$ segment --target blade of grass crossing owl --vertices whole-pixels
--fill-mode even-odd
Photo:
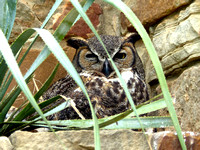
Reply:
[[[137,114],[135,106],[131,96],[128,90],[127,86],[125,82],[121,76],[116,66],[112,60],[112,59],[109,54],[99,35],[98,34],[95,29],[88,17],[83,10],[81,6],[77,0],[75,0],[71,1],[71,2],[81,15],[82,17],[88,25],[98,39],[102,45],[108,56],[110,60],[117,75],[118,76],[123,87],[126,95],[132,108],[133,108],[134,112],[136,112],[136,115],[139,121],[140,121],[139,116]],[[144,128],[142,128],[143,130],[144,132]],[[141,125],[142,127],[142,124]]]
[[[186,146],[183,138],[182,133],[177,117],[172,101],[168,88],[163,71],[159,60],[154,47],[147,33],[139,20],[129,7],[123,2],[120,0],[112,1],[114,0],[103,0],[106,2],[114,6],[124,13],[125,15],[129,20],[138,32],[142,38],[144,43],[146,47],[153,64],[157,74],[158,78],[167,106],[175,128],[177,132],[179,139],[180,142],[183,149],[186,150]]]

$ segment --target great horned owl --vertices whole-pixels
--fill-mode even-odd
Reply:
[[[80,38],[72,38],[67,41],[68,45],[76,49],[76,53],[73,60],[73,64],[79,73],[87,90],[96,114],[98,118],[102,118],[108,116],[114,115],[125,111],[130,108],[130,105],[124,91],[107,55],[102,46],[95,36],[92,38],[87,40]],[[126,37],[122,37],[106,35],[102,35],[100,36],[108,51],[120,72],[123,78],[127,84],[129,91],[135,104],[137,105],[148,100],[148,96],[147,89],[145,82],[145,75],[142,63],[134,47],[134,43],[139,39],[139,35],[135,34],[132,34]],[[48,99],[53,97],[57,95],[63,95],[70,98],[76,105],[76,107],[80,112],[86,119],[91,119],[91,113],[88,101],[81,90],[76,84],[71,76],[67,75],[65,78],[61,79],[51,86],[43,96],[44,99]],[[75,119],[79,119],[79,116],[70,105],[69,107],[55,114],[48,117],[49,120],[58,120]],[[57,101],[55,105],[56,105],[65,101],[66,100],[62,99]]]

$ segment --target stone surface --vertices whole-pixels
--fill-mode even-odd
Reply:
[[[154,23],[164,17],[170,14],[179,8],[180,7],[188,4],[193,1],[191,0],[158,0],[154,1],[148,0],[150,1],[144,0],[125,0],[124,2],[128,5],[140,20],[144,26],[148,27],[150,25]],[[132,31],[133,29],[132,25],[130,23],[125,17],[122,13],[121,19],[121,23],[123,28],[128,28],[129,31]]]
[[[185,131],[192,131],[196,132],[200,131],[200,116],[199,118],[200,110],[200,99],[199,95],[200,91],[200,71],[199,73],[200,68],[200,64],[193,66],[186,70],[177,78],[171,81],[168,81],[168,84],[171,95],[175,98],[175,102],[174,106],[176,110],[177,114],[180,124],[182,130]],[[165,111],[159,111],[159,115],[166,115],[169,114]],[[160,87],[157,88],[157,93],[160,93]]]
[[[100,23],[98,27],[98,32],[99,34],[114,35],[121,36],[121,27],[120,12],[119,10],[112,6],[107,3],[106,3],[101,0],[96,0],[96,1],[101,7],[103,12],[101,16],[100,17]]]
[[[17,36],[18,36],[24,31],[29,28],[34,28],[40,27],[44,19],[48,13],[53,4],[53,1],[49,0],[41,0],[35,1],[37,0],[32,1],[26,0],[19,0],[17,3],[17,7],[16,16],[13,28],[9,42],[13,42]],[[46,9],[43,9],[44,8]],[[41,11],[38,11],[39,10]]]
[[[0,136],[0,150],[13,150],[14,147],[12,145],[9,139],[10,138],[8,138],[4,136]]]
[[[87,35],[92,33],[92,31],[91,30],[82,18],[81,19],[77,21],[77,22],[70,30],[67,35],[68,36],[72,35],[75,36],[80,36],[84,38],[88,38],[89,35]],[[95,28],[99,25],[99,17],[102,13],[102,9],[101,8],[97,3],[93,3],[86,13],[93,24]],[[68,12],[73,8],[73,6],[70,2],[69,0],[66,3],[62,13],[58,19],[54,24],[53,29],[57,29],[56,28],[63,19]]]
[[[150,36],[152,37],[153,43],[157,52],[163,67],[165,75],[167,76],[180,69],[188,65],[192,62],[197,61],[200,57],[200,31],[200,1],[195,1],[189,6],[167,17],[157,25],[156,26],[151,28],[151,32]],[[155,71],[154,70],[152,64],[149,63],[148,66],[150,68],[147,77],[148,82],[152,82],[151,81],[156,79]]]
[[[41,149],[45,150],[54,149],[64,150],[66,146],[68,150],[90,150],[94,149],[94,146],[93,131],[88,130],[82,131],[59,131],[55,133],[60,137],[61,141],[62,142],[59,142],[54,133],[48,132],[41,132],[35,133],[18,131],[12,134],[9,138],[16,150],[23,150],[32,149],[37,150]],[[102,150],[128,150],[132,149],[143,150],[149,150],[148,145],[146,141],[146,139],[143,133],[137,132],[135,132],[131,130],[101,130],[100,132],[101,142],[101,146]]]
[[[151,141],[152,149],[155,150],[180,150],[182,149],[177,136],[175,133],[171,132],[168,132],[164,131],[166,132],[161,132],[155,133],[153,134],[150,143]],[[200,135],[199,133],[187,132],[183,132],[183,135],[187,149],[190,150],[199,150],[200,148]]]
[[[56,138],[55,134],[51,132],[37,132],[35,133],[23,131],[18,131],[12,134],[9,138],[12,143],[15,150],[24,150],[28,149],[33,150],[31,149],[37,150],[41,149],[46,150],[53,149],[51,150],[57,149],[61,150],[66,148],[70,150],[90,150],[94,149],[94,142],[93,131],[89,130],[83,130],[75,131],[77,130],[71,131],[61,131],[55,132],[60,139]],[[133,150],[146,150],[150,149],[150,148],[147,142],[148,141],[150,145],[152,150],[182,150],[176,133],[174,132],[167,131],[154,133],[150,133],[146,134],[146,139],[142,132],[137,132],[130,130],[100,130],[101,145],[101,149],[104,150]],[[183,136],[187,149],[198,150],[200,149],[200,135],[197,131],[196,133],[187,131],[189,132],[183,132]],[[9,142],[8,138],[7,139]]]

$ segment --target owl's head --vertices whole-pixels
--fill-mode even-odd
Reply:
[[[87,40],[86,40],[82,38],[73,38],[75,37],[71,38],[67,41],[68,45],[76,49],[76,53],[73,60],[73,64],[80,73],[82,70],[92,71],[91,70],[97,71],[103,73],[107,78],[114,70],[106,53],[102,46],[96,37],[91,38]],[[140,37],[138,34],[134,33],[128,36],[124,37],[113,36],[109,35],[102,35],[100,36],[103,42],[116,65],[119,70],[122,68],[130,68],[130,67],[137,70],[141,78],[144,79],[144,72],[142,63],[139,57],[135,48],[134,49],[134,44]]]

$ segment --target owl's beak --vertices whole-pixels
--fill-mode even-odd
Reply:
[[[113,72],[113,71],[107,59],[106,59],[103,65],[102,73],[107,77]]]

